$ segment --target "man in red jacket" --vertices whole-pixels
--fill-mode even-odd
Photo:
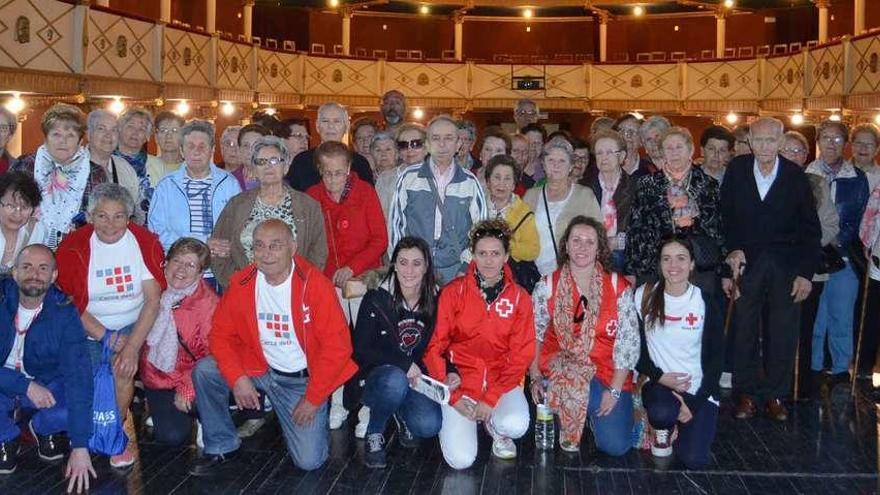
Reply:
[[[328,396],[355,373],[357,366],[351,359],[352,349],[349,330],[331,282],[318,269],[299,256],[295,256],[296,241],[289,227],[280,220],[270,218],[255,229],[253,245],[254,263],[233,275],[228,288],[216,309],[209,339],[210,356],[199,361],[193,373],[197,408],[203,427],[204,455],[190,470],[195,477],[209,475],[237,454],[240,442],[228,408],[228,396],[231,390],[239,409],[256,409],[260,406],[257,388],[265,392],[277,413],[290,456],[296,465],[305,470],[318,469],[328,457]]]

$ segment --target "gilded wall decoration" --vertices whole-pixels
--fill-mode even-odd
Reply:
[[[468,74],[468,66],[464,64],[388,62],[384,64],[385,78],[384,91],[395,89],[409,96],[418,97],[447,98],[467,98],[468,92],[467,84]]]
[[[166,26],[164,30],[164,53],[163,78],[164,82],[203,86],[210,85],[208,66],[211,37],[176,29]]]
[[[86,51],[85,72],[91,74],[108,77],[141,80],[154,80],[150,67],[155,51],[155,44],[153,34],[155,27],[152,23],[127,18],[100,11],[91,11],[89,17],[89,45]]]
[[[759,94],[758,67],[758,60],[740,60],[735,61],[692,62],[685,65],[686,82],[685,86],[686,90],[684,96],[686,100],[736,100],[757,99]]]
[[[76,44],[72,38],[75,19],[73,13],[74,6],[66,3],[35,0],[7,0],[0,5],[0,66],[17,68],[59,72],[73,72],[74,50],[82,49],[81,44]]]

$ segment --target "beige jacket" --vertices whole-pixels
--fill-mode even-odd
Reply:
[[[831,243],[836,243],[836,239],[839,232],[839,216],[835,205],[831,199],[830,189],[825,179],[818,175],[811,173],[806,173],[807,177],[810,183],[811,187],[816,203],[816,207],[821,229],[821,245],[825,246]],[[829,280],[829,274],[816,274],[811,280],[815,282],[824,282]]]
[[[594,219],[602,223],[602,216],[600,206],[592,190],[587,187],[577,184],[572,184],[573,189],[569,200],[565,205],[556,222],[553,226],[553,232],[559,247],[564,232],[568,225],[575,216],[583,215]],[[546,215],[546,210],[538,207],[543,203],[543,186],[529,189],[523,199],[537,215]]]
[[[260,188],[256,188],[241,193],[231,199],[224,208],[213,231],[213,237],[230,240],[231,244],[230,255],[226,258],[212,258],[212,271],[220,284],[225,290],[232,274],[250,264],[240,240],[240,234],[246,223],[255,204]],[[291,195],[294,219],[297,231],[297,253],[305,258],[321,270],[324,268],[328,253],[322,211],[319,203],[310,197],[285,185],[285,191]]]

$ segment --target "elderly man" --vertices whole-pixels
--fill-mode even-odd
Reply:
[[[701,168],[705,173],[714,178],[721,184],[723,180],[727,165],[731,161],[735,140],[733,134],[723,126],[713,125],[705,129],[701,135],[700,140],[701,152],[703,160]]]
[[[733,386],[737,401],[734,415],[740,419],[752,418],[756,412],[756,399],[765,406],[770,418],[783,422],[789,416],[780,399],[789,393],[800,324],[801,303],[812,291],[811,281],[820,259],[820,226],[810,184],[800,167],[778,154],[783,141],[783,123],[775,118],[760,118],[750,127],[749,144],[754,153],[737,157],[728,165],[721,191],[721,209],[727,252],[727,263],[738,283],[726,278],[722,283],[729,297],[739,297],[735,310],[734,365]],[[763,354],[759,348],[758,332],[763,329]],[[765,307],[767,319],[762,324]]]
[[[141,194],[139,178],[136,172],[129,162],[121,156],[113,154],[118,142],[117,119],[114,114],[104,109],[98,109],[90,112],[87,118],[87,127],[88,149],[92,167],[98,166],[104,169],[108,181],[122,185],[135,200],[136,205],[133,216],[136,223],[143,225],[146,220],[146,209],[140,200]]]
[[[232,174],[239,183],[242,190],[245,190],[245,178],[246,164],[240,161],[240,156],[238,145],[238,136],[243,126],[233,125],[225,128],[221,135],[220,144],[221,157],[223,161],[217,164],[217,166]]]
[[[184,163],[178,170],[164,178],[157,186],[152,207],[149,213],[148,223],[150,230],[158,235],[166,252],[177,239],[184,237],[193,237],[208,243],[214,255],[228,255],[229,242],[212,239],[213,229],[224,207],[231,198],[241,192],[238,182],[232,175],[213,164],[214,144],[214,128],[208,121],[193,120],[182,128]],[[207,270],[206,277],[213,279],[213,273]]]
[[[472,226],[487,215],[487,207],[482,188],[474,175],[455,163],[455,154],[459,147],[459,138],[456,121],[447,115],[441,115],[431,120],[428,126],[427,139],[430,154],[423,163],[410,166],[400,175],[389,215],[390,244],[392,249],[403,236],[421,237],[431,246],[438,283],[445,284],[464,271],[471,256],[468,246],[468,236]]]
[[[380,108],[384,121],[384,130],[391,135],[395,135],[399,126],[404,123],[407,109],[406,99],[403,93],[397,90],[390,90],[383,95]]]
[[[89,475],[96,477],[88,450],[88,442],[91,435],[93,380],[84,330],[75,306],[69,303],[69,297],[53,286],[57,275],[56,262],[53,254],[46,246],[37,244],[26,247],[19,254],[12,272],[13,277],[0,280],[0,357],[4,364],[0,369],[0,474],[15,472],[19,450],[18,438],[21,431],[12,416],[17,404],[23,412],[35,411],[28,423],[29,430],[37,440],[37,454],[43,461],[54,461],[64,458],[58,436],[65,431],[70,440],[71,452],[65,472],[70,479],[68,490],[89,490]]]
[[[230,390],[240,409],[256,409],[260,406],[258,389],[266,393],[278,417],[289,455],[297,467],[306,470],[318,469],[328,457],[328,396],[355,373],[357,366],[351,359],[352,349],[349,330],[332,283],[317,268],[296,253],[296,240],[290,228],[281,220],[271,219],[259,225],[254,232],[254,263],[235,274],[215,313],[209,340],[211,356],[200,360],[193,372],[197,409],[203,425],[205,454],[191,469],[191,474],[198,476],[211,475],[238,453],[240,442],[228,408]]]
[[[350,118],[346,109],[338,103],[330,102],[320,106],[318,112],[317,130],[322,142],[331,141],[343,141],[349,129]],[[321,179],[314,161],[314,148],[297,154],[285,177],[288,184],[294,189],[304,192],[312,186],[319,183]],[[361,179],[373,184],[374,180],[371,168],[367,159],[355,151],[352,161],[352,169]]]
[[[530,124],[536,124],[540,117],[540,112],[536,103],[529,99],[521,99],[518,100],[514,109],[514,119],[517,129],[521,129]]]

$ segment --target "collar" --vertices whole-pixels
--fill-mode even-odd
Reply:
[[[823,178],[828,179],[829,175],[827,174],[826,167],[830,167],[820,158],[818,158],[811,163],[806,167],[806,172],[822,176]],[[857,173],[851,160],[844,160],[838,173],[834,177],[834,179],[845,179],[857,177]]]
[[[761,172],[759,164],[757,158],[754,159],[753,166],[753,172],[756,178],[766,181],[775,178],[778,173],[779,169],[780,160],[777,154],[774,164],[773,168],[768,176],[766,176]]]

